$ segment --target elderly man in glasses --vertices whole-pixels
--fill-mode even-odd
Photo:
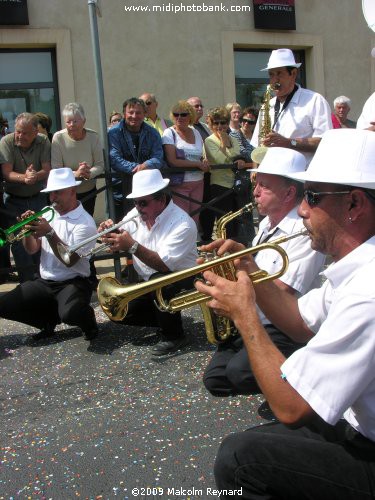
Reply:
[[[113,251],[128,251],[133,257],[133,264],[140,283],[161,275],[195,266],[197,255],[196,242],[197,230],[193,219],[183,210],[174,204],[168,189],[169,179],[163,179],[158,170],[144,170],[134,174],[132,192],[126,197],[136,205],[126,216],[126,218],[135,218],[136,224],[132,222],[125,223],[121,231],[106,234],[102,239],[104,243],[108,243]],[[160,342],[153,348],[153,355],[158,356],[172,353],[188,344],[188,340],[184,333],[180,312],[173,314],[162,312],[154,305],[155,293],[149,293],[133,300],[129,304],[129,310],[122,324],[156,327],[161,329],[162,336]],[[184,288],[193,289],[193,279],[187,279],[163,288],[163,296],[167,299],[173,297]],[[100,225],[99,232],[114,224],[110,219]]]
[[[122,174],[120,183],[119,176],[114,176],[113,181],[118,183],[113,188],[116,221],[120,220],[127,211],[130,210],[131,206],[124,196],[130,192],[133,175],[137,172],[146,169],[160,169],[164,161],[162,144],[160,135],[157,130],[144,122],[147,111],[146,103],[142,100],[134,97],[126,100],[123,104],[123,118],[117,126],[110,128],[108,132],[109,150],[111,169],[118,174]]]
[[[303,154],[282,148],[273,148],[268,151],[258,170],[253,195],[259,213],[264,217],[260,223],[258,233],[253,242],[253,246],[265,243],[270,243],[278,238],[288,236],[303,229],[303,222],[296,210],[302,197],[302,184],[289,178],[294,173],[304,171],[306,163]],[[203,382],[213,396],[234,396],[238,394],[255,394],[261,392],[252,368],[241,336],[235,336],[218,347],[204,373]],[[281,245],[288,255],[290,262],[288,269],[285,274],[275,281],[277,286],[292,296],[300,297],[320,282],[318,274],[321,270],[325,259],[324,255],[311,249],[309,236],[305,235],[286,242]],[[296,342],[287,335],[259,310],[261,323],[274,343],[287,358],[304,344],[298,338]],[[272,275],[282,267],[282,258],[273,250],[264,250],[256,253],[255,260],[258,266]],[[204,249],[211,248],[208,244]],[[219,246],[216,241],[213,246]]]
[[[230,282],[210,272],[203,273],[210,286],[196,283],[197,289],[213,297],[209,304],[216,313],[230,317],[242,336],[256,379],[279,422],[254,428],[226,438],[220,447],[215,466],[216,482],[220,490],[242,489],[241,498],[254,499],[286,498],[291,499],[368,499],[374,497],[375,459],[375,334],[375,281],[375,174],[373,164],[375,153],[375,135],[367,130],[338,129],[326,132],[307,171],[293,174],[294,179],[304,182],[305,196],[299,208],[299,213],[310,236],[312,248],[333,257],[333,264],[324,272],[326,280],[320,289],[313,290],[299,299],[269,282],[256,286],[256,299],[263,312],[283,331],[298,341],[308,341],[307,345],[286,359],[273,343],[260,322],[255,303],[255,291],[248,276],[256,267],[249,256],[237,264],[237,282]],[[235,244],[224,242],[218,252],[235,249]],[[222,494],[222,500],[230,497]]]
[[[165,130],[172,125],[172,121],[159,117],[157,113],[158,102],[155,95],[147,92],[142,94],[139,98],[145,102],[146,108],[146,116],[144,120],[146,123],[154,128],[159,132],[160,136],[162,136],[164,131]]]

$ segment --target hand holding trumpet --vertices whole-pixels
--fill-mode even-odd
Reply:
[[[31,210],[28,210],[22,214],[16,219],[20,222],[24,221],[29,218],[31,219],[23,226],[24,236],[25,237],[33,236],[36,240],[44,236],[52,229],[49,223],[44,217],[40,216]]]
[[[134,244],[134,240],[127,231],[120,232],[111,219],[108,219],[100,224],[98,228],[98,232],[100,233],[114,227],[114,232],[108,232],[101,237],[102,243],[108,246],[108,252],[113,252],[126,251]]]

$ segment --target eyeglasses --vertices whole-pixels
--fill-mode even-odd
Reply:
[[[138,200],[133,200],[135,206],[140,206],[138,207],[143,208],[147,207],[152,200],[153,199],[148,200],[142,199]]]
[[[255,125],[256,123],[256,121],[254,120],[243,118],[242,121],[243,122],[247,123],[251,125]]]
[[[183,112],[179,113],[177,112],[173,112],[173,116],[177,118],[178,117],[186,117],[190,114],[187,112]]]
[[[199,109],[197,108],[201,108],[205,107],[201,104],[198,104],[194,105],[194,108]]]
[[[155,101],[147,100],[149,101],[145,101],[145,104],[149,106],[150,105]]]
[[[218,120],[220,121],[215,121],[211,122],[214,123],[212,124],[217,126],[220,125],[228,125],[229,122],[224,120]]]
[[[337,195],[348,194],[352,191],[348,191],[326,192],[314,192],[310,190],[305,190],[304,193],[304,198],[307,203],[310,207],[318,205],[320,203],[320,199],[322,196],[329,195]]]

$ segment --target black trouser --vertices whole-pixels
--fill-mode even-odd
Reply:
[[[217,349],[206,368],[203,378],[204,385],[211,394],[215,396],[233,396],[237,394],[253,394],[262,393],[256,381],[251,368],[247,352],[243,344],[241,336],[219,345]],[[288,357],[296,350],[304,345],[293,341],[274,326],[270,324],[265,326],[267,332],[273,342],[284,355]]]
[[[252,500],[367,500],[375,499],[375,443],[365,438],[344,421],[340,421],[334,426],[329,425],[319,419],[316,423],[293,430],[279,423],[273,423],[254,428],[226,437],[220,447],[215,464],[215,476],[218,489],[224,490],[242,489],[242,494],[235,497]],[[224,493],[220,498],[224,500],[234,497]],[[345,390],[344,386],[337,390]]]
[[[24,282],[11,291],[0,297],[0,317],[30,325],[36,328],[42,329],[48,326],[54,328],[58,323],[63,322],[69,325],[80,327],[85,332],[89,332],[96,327],[95,315],[90,303],[92,291],[88,278],[76,278],[65,281],[50,281],[39,278],[33,281]]]
[[[162,329],[162,335],[165,340],[176,340],[184,335],[183,327],[182,323],[181,312],[171,313],[160,311],[155,304],[156,297],[155,292],[151,292],[130,301],[128,305],[128,313],[121,322],[123,325],[132,325],[158,327]],[[167,301],[174,297],[183,290],[193,290],[193,277],[171,284],[162,289],[163,300]],[[167,274],[157,274],[152,275],[151,279],[161,276],[167,276]]]

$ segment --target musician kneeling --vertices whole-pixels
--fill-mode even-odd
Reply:
[[[305,171],[306,161],[301,153],[285,148],[271,148],[267,153],[257,171],[256,184],[253,192],[258,211],[261,215],[266,216],[260,223],[258,234],[253,241],[253,246],[287,236],[303,229],[302,219],[297,213],[297,208],[303,194],[302,184],[287,177],[293,173]],[[233,396],[237,394],[252,394],[261,392],[255,379],[242,338],[238,336],[219,346],[205,371],[203,380],[206,387],[214,396]],[[274,284],[291,295],[301,296],[319,283],[318,274],[322,268],[326,256],[312,250],[309,237],[305,235],[280,244],[288,254],[289,264],[287,271]],[[274,343],[286,357],[302,346],[306,339],[297,337],[293,339],[286,335],[278,328],[259,310],[260,320]],[[271,249],[260,251],[254,258],[259,267],[271,274],[281,269],[281,256]],[[209,249],[220,246],[223,240],[219,240],[203,248]],[[237,251],[244,247],[234,241],[232,251]]]
[[[116,232],[107,233],[102,239],[103,243],[109,244],[112,251],[126,251],[133,255],[133,265],[141,281],[146,281],[159,275],[192,267],[196,264],[197,252],[196,244],[197,238],[196,224],[190,216],[173,202],[168,190],[169,179],[164,179],[158,170],[144,170],[134,174],[133,179],[132,192],[126,197],[134,200],[135,208],[128,213],[123,220],[136,218],[137,225],[132,222],[128,222]],[[161,328],[163,337],[153,350],[153,355],[164,355],[175,351],[187,345],[188,340],[183,331],[182,321],[180,312],[173,314],[161,311],[154,305],[155,293],[150,293],[130,301],[128,305],[128,313],[121,323],[130,325],[153,326]],[[193,278],[189,278],[163,288],[163,295],[166,299],[174,297],[178,292],[184,289],[193,289]],[[113,220],[108,220],[99,225],[99,232],[113,226]]]
[[[90,304],[92,289],[89,279],[90,271],[89,259],[74,253],[68,266],[61,259],[57,250],[57,244],[62,243],[69,246],[76,244],[96,234],[96,225],[94,220],[83,208],[76,196],[76,187],[81,181],[76,181],[70,168],[52,169],[49,175],[47,186],[43,191],[49,194],[54,213],[53,219],[48,223],[42,216],[24,226],[32,232],[22,240],[26,251],[31,255],[41,250],[40,277],[32,281],[24,282],[8,293],[0,297],[0,317],[30,325],[42,330],[32,337],[36,340],[44,339],[53,336],[56,325],[61,322],[82,328],[86,341],[97,337],[98,329],[94,312]],[[94,241],[83,249],[89,251],[95,245]],[[21,218],[29,217],[33,212],[27,210]]]
[[[373,132],[347,129],[326,131],[307,171],[294,176],[305,182],[305,196],[298,210],[310,235],[312,248],[332,256],[333,263],[324,273],[327,278],[320,289],[313,290],[299,299],[281,290],[270,281],[253,288],[247,274],[256,270],[252,258],[245,258],[237,269],[237,281],[228,281],[208,271],[203,274],[213,285],[195,284],[198,290],[214,298],[208,304],[219,314],[229,316],[240,331],[257,381],[279,422],[260,426],[229,436],[223,441],[216,460],[215,471],[218,490],[243,489],[241,499],[285,499],[362,500],[374,498],[375,456],[375,366],[375,316],[375,258],[375,136]],[[255,305],[255,293],[257,301],[271,320],[291,336],[298,332],[312,339],[306,345],[286,359],[270,340],[259,320]],[[233,498],[223,493],[221,500]]]

